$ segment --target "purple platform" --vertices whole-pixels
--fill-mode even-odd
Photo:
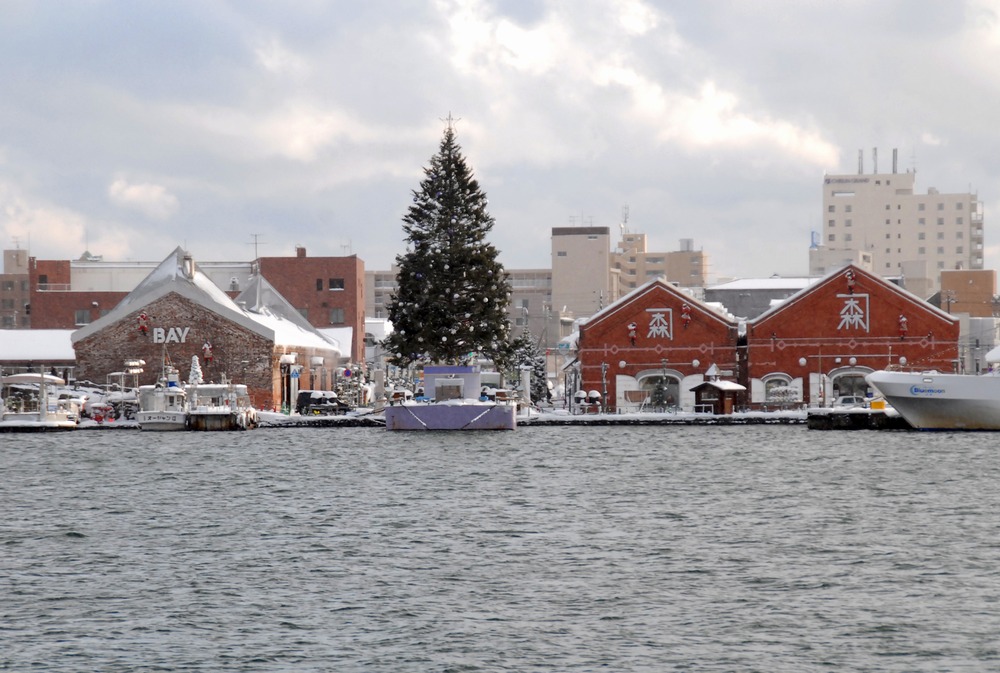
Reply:
[[[422,404],[417,403],[385,407],[386,430],[514,430],[516,426],[516,406],[509,404],[460,404],[436,403]]]

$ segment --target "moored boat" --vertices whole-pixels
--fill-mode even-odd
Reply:
[[[911,372],[880,370],[866,375],[866,381],[881,393],[889,404],[914,428],[928,430],[1000,430],[1000,374],[993,371],[978,375],[942,373],[937,371]]]
[[[139,410],[135,415],[141,431],[171,431],[186,430],[188,426],[188,412],[186,392],[180,383],[177,370],[169,367],[163,380],[154,385],[145,385],[139,387]]]
[[[33,373],[23,373],[5,376],[0,379],[2,386],[2,398],[0,398],[0,432],[37,432],[74,430],[78,427],[80,412],[77,400],[73,398],[59,399],[51,393],[51,387],[65,385],[65,380],[51,374]]]
[[[190,430],[211,431],[246,430],[256,428],[258,424],[257,412],[252,405],[246,385],[227,383],[200,383],[187,386],[188,408],[188,426]]]

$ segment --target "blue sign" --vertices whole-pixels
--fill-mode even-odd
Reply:
[[[300,374],[298,370],[293,370],[290,375],[291,378],[296,379],[300,378]]]

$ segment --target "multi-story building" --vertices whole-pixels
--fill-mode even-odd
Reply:
[[[553,227],[552,232],[552,305],[558,311],[580,317],[591,316],[619,298],[619,270],[611,268],[610,255],[610,231],[608,227]]]
[[[4,329],[27,328],[31,326],[30,315],[30,298],[28,272],[28,250],[14,249],[3,251],[3,272],[0,276],[0,328]]]
[[[904,287],[918,296],[927,298],[939,289],[941,271],[948,269],[982,269],[984,260],[983,207],[975,193],[942,193],[930,187],[925,195],[915,193],[915,172],[897,173],[894,150],[892,173],[878,173],[864,174],[860,156],[858,174],[825,175],[823,189],[823,224],[822,243],[810,253],[810,274],[819,275],[825,259],[835,251],[866,251],[871,253],[873,270],[884,277],[900,276]]]
[[[365,308],[364,294],[365,286],[365,274],[364,263],[355,255],[340,257],[307,257],[305,247],[296,246],[296,257],[261,257],[256,262],[263,277],[316,328],[350,328],[352,337],[350,357],[352,362],[364,362]]]
[[[648,252],[647,247],[647,236],[643,233],[624,232],[616,250],[611,253],[611,266],[620,272],[620,284],[623,292],[634,289],[656,278],[664,278],[667,282],[684,287],[701,287],[705,285],[708,263],[707,256],[703,251],[694,249],[693,239],[681,239],[679,251],[668,252]]]

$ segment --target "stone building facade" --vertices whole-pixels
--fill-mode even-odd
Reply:
[[[156,383],[166,364],[177,368],[183,380],[187,380],[192,366],[192,356],[198,356],[203,378],[206,382],[219,382],[225,377],[232,382],[245,383],[258,405],[264,408],[273,397],[278,356],[274,355],[272,340],[177,293],[170,293],[150,303],[138,307],[106,327],[76,341],[74,346],[77,354],[77,378],[104,384],[108,372],[122,371],[126,360],[145,360],[144,372],[138,375],[138,383],[142,385]],[[210,360],[206,357],[205,344],[211,344]],[[148,317],[144,321],[139,317],[144,314]]]
[[[313,328],[263,278],[258,278],[234,301],[199,271],[190,256],[179,247],[109,313],[73,333],[72,338],[77,358],[76,379],[103,383],[111,373],[123,371],[129,361],[143,360],[145,364],[134,382],[140,385],[156,383],[167,364],[176,367],[183,381],[189,379],[193,358],[197,355],[203,381],[245,383],[257,408],[278,408],[292,404],[296,389],[327,389],[333,383],[342,354]]]

